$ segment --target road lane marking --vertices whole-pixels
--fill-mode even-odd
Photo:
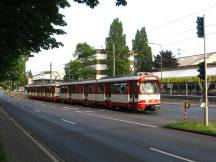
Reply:
[[[91,116],[102,118],[112,120],[126,123],[138,125],[144,126],[148,127],[157,128],[158,126],[151,125],[142,123],[139,123],[131,121],[124,120],[115,118],[108,117],[99,115],[92,114],[79,111],[76,111],[76,112],[84,114]]]
[[[95,112],[96,111],[83,111],[87,113]]]
[[[78,110],[78,108],[65,107],[63,108],[65,109],[74,110]]]
[[[37,112],[41,112],[39,110],[36,109],[33,111]]]
[[[68,109],[63,108],[63,110],[67,111],[71,111]]]
[[[169,155],[167,156],[175,157],[175,158],[183,160],[189,162],[195,162],[195,161],[185,158],[172,154],[164,151],[153,148],[150,148],[150,150],[158,152],[162,154]]]
[[[74,125],[77,123],[69,121],[64,119],[60,119],[63,121]]]

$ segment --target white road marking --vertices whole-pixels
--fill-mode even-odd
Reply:
[[[33,110],[36,112],[41,112],[38,110]]]
[[[78,108],[65,107],[63,108],[65,109],[74,110],[78,110]]]
[[[63,121],[74,125],[77,123],[69,121],[64,119],[60,119]]]
[[[88,113],[92,112],[96,112],[94,111],[83,111]]]
[[[173,157],[183,160],[189,162],[195,162],[195,161],[185,158],[172,154],[164,151],[153,148],[150,148],[150,150],[158,152],[162,154],[163,154]]]
[[[62,108],[64,109],[62,110],[69,111],[69,109]]]
[[[76,112],[84,114],[91,116],[102,118],[112,120],[118,121],[122,122],[127,123],[138,125],[144,126],[148,127],[157,128],[158,126],[151,125],[142,123],[138,123],[136,122],[130,121],[119,119],[108,117],[99,115],[91,114],[79,111],[76,111]]]

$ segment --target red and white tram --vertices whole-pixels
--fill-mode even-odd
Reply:
[[[157,76],[150,75],[131,76],[116,78],[111,78],[98,80],[84,81],[77,82],[61,83],[59,86],[59,94],[58,98],[63,102],[76,103],[81,103],[85,105],[99,105],[104,106],[108,108],[115,107],[126,107],[131,110],[148,111],[157,111],[160,105],[159,81]],[[30,98],[46,99],[42,94],[42,98],[38,98],[36,94],[40,94],[41,95],[40,90],[44,88],[43,92],[46,94],[46,88],[49,86],[28,86],[32,89],[39,92],[30,93],[28,94]],[[51,94],[57,93],[52,91],[48,99],[53,99]],[[54,89],[58,91],[58,87]]]
[[[33,99],[46,100],[54,101],[55,102],[60,101],[59,86],[58,84],[47,84],[45,85],[30,85],[26,86],[27,90],[27,94],[29,98]]]

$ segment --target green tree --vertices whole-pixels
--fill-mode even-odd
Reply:
[[[8,79],[5,70],[10,71],[10,67],[14,65],[21,56],[31,56],[31,52],[38,52],[42,49],[46,49],[58,47],[62,45],[62,43],[55,40],[54,35],[64,34],[65,32],[57,26],[65,26],[66,24],[63,19],[63,15],[59,13],[59,8],[70,7],[69,3],[65,0],[58,0],[36,1],[32,0],[26,1],[16,0],[2,0],[0,3],[0,18],[1,22],[0,29],[0,57],[4,59],[0,59],[0,75],[1,79]]]
[[[13,62],[10,67],[8,67],[9,69],[5,71],[5,75],[7,79],[7,81],[5,80],[0,84],[7,85],[7,87],[11,87],[11,90],[15,88],[18,88],[19,86],[23,86],[27,84],[27,79],[25,70],[25,66],[27,58],[25,57],[20,57],[20,58]],[[5,86],[4,87],[5,89]]]
[[[75,52],[73,56],[77,58],[75,59],[77,60],[71,61],[65,66],[65,75],[64,79],[67,80],[77,80],[82,79],[95,78],[96,72],[96,70],[90,66],[94,64],[95,64],[95,56],[96,50],[92,47],[86,43],[78,43],[76,47],[76,48]]]
[[[78,43],[76,47],[76,50],[73,56],[78,58],[76,59],[78,60],[82,63],[86,65],[88,65],[94,63],[96,50],[85,42],[86,43]]]
[[[0,3],[0,21],[1,19],[0,28],[0,80],[4,80],[8,79],[6,73],[10,71],[10,67],[22,56],[31,56],[32,51],[36,53],[43,49],[47,50],[51,48],[55,48],[63,45],[62,43],[57,41],[54,37],[56,35],[61,35],[66,33],[60,28],[66,25],[66,23],[63,19],[64,15],[60,14],[59,11],[62,8],[69,7],[70,5],[67,0],[45,0],[47,1],[37,0],[38,1],[32,0],[25,1],[19,0],[1,0]],[[99,0],[73,0],[79,3],[84,3],[90,7],[93,8],[99,4]],[[124,0],[116,0],[116,5],[122,5],[124,6],[128,3]]]
[[[173,54],[172,51],[165,50],[167,51],[160,51],[159,54],[158,53],[155,57],[154,55],[154,60],[153,65],[155,70],[160,71],[161,65],[161,55],[162,57],[162,67],[163,69],[170,68],[174,68],[178,66],[178,64],[177,60]]]
[[[80,3],[84,3],[92,8],[93,8],[99,4],[99,1],[97,0],[73,0],[76,2]],[[120,6],[121,5],[126,6],[127,5],[127,1],[125,0],[116,0],[116,6]]]
[[[66,64],[64,68],[65,72],[64,80],[78,80],[80,76],[80,68],[82,67],[82,63],[76,60],[72,61],[72,60]]]
[[[120,75],[129,73],[130,66],[128,58],[129,56],[129,49],[127,45],[126,44],[126,36],[127,35],[123,34],[123,29],[122,24],[119,20],[118,18],[114,19],[110,27],[109,35],[106,39],[106,44],[107,62],[107,72],[109,76],[113,75],[113,61],[115,56],[115,73],[116,75]]]
[[[65,69],[64,67],[65,73],[64,80],[77,80],[84,79],[95,78],[96,72],[96,70],[92,68],[90,68],[87,66],[86,66],[81,62],[77,60],[72,60],[74,61],[71,61],[65,65]]]
[[[137,30],[135,37],[136,38],[132,41],[133,45],[133,49],[134,53],[136,53],[135,59],[137,62],[137,68],[136,66],[137,71],[143,71],[147,72],[152,71],[152,54],[151,47],[149,47],[148,42],[147,34],[146,33],[145,28],[144,26],[141,30]]]

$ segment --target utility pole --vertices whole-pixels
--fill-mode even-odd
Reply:
[[[115,76],[115,66],[116,68],[115,63],[115,43],[113,43],[113,76]]]
[[[50,84],[52,84],[52,62],[50,62]]]
[[[204,55],[205,71],[205,89],[204,87],[205,93],[205,113],[204,113],[205,115],[204,120],[205,118],[205,122],[204,122],[207,127],[208,125],[208,92],[207,77],[207,62],[206,47],[206,40],[205,25],[205,15],[203,15],[203,22],[204,38]]]
[[[207,75],[207,62],[206,45],[206,41],[205,24],[205,15],[202,16],[204,17],[197,17],[197,22],[196,20],[197,26],[197,34],[198,38],[204,38],[204,70],[201,71],[204,71],[204,77],[201,79],[204,79],[204,91],[203,91],[205,104],[204,113],[204,122],[205,126],[208,126],[208,91],[207,78],[208,80]]]

